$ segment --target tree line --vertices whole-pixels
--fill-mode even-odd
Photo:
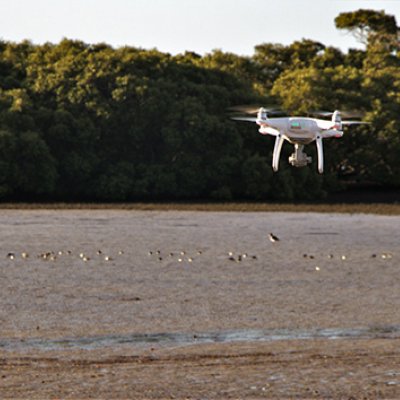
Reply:
[[[400,67],[399,29],[393,16],[370,10],[360,10],[350,13],[342,13],[335,20],[336,28],[350,31],[365,45],[365,49],[342,51],[315,41],[303,39],[288,45],[265,43],[257,45],[252,56],[242,56],[217,50],[203,56],[190,52],[173,56],[162,52],[131,47],[114,48],[104,43],[94,45],[66,38],[57,44],[36,45],[28,41],[17,43],[0,41],[0,201],[65,201],[262,200],[271,201],[318,200],[354,185],[371,184],[385,188],[398,189],[400,185]],[[326,173],[319,176],[314,163],[306,168],[297,169],[289,166],[287,160],[293,149],[284,144],[280,171],[274,175],[271,166],[273,139],[259,135],[255,125],[231,121],[227,109],[240,104],[278,104],[290,113],[304,115],[313,110],[359,110],[370,124],[349,128],[342,139],[325,141]],[[314,145],[305,149],[316,160]]]

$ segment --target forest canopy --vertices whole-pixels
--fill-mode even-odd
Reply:
[[[54,201],[243,200],[285,201],[322,199],[351,185],[370,185],[390,189],[400,188],[400,57],[399,30],[394,17],[378,11],[360,10],[341,14],[335,20],[336,27],[354,33],[366,46],[363,50],[351,49],[347,52],[305,38],[286,46],[267,42],[256,45],[253,56],[242,56],[217,50],[203,56],[189,51],[175,56],[157,51],[131,47],[114,48],[104,43],[95,45],[66,39],[57,44],[36,45],[28,41],[17,43],[0,41],[0,200]],[[293,150],[287,142],[283,147],[280,171],[274,174],[271,167],[273,139],[259,135],[255,125],[231,121],[227,109],[240,104],[276,104],[293,113],[302,114],[315,110],[358,110],[370,124],[347,128],[342,139],[325,141],[325,175],[318,175],[314,145],[305,149],[313,158],[313,165],[299,169],[288,166],[287,159]]]

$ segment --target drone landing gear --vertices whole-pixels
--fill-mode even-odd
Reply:
[[[304,145],[294,144],[295,150],[295,151],[289,158],[289,162],[292,166],[297,167],[303,167],[312,162],[312,157],[308,156],[307,155],[307,154],[303,152]]]

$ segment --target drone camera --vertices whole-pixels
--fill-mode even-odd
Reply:
[[[312,157],[308,156],[307,154],[303,152],[303,147],[305,146],[295,144],[295,151],[289,158],[289,162],[292,166],[297,167],[303,167],[312,162]]]

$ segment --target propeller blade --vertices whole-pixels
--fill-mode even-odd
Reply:
[[[228,108],[229,111],[234,112],[248,114],[256,114],[261,107],[262,106],[252,105],[240,105],[236,106],[233,106]]]
[[[341,121],[341,124],[344,125],[358,125],[367,124],[371,124],[370,122],[360,121]]]
[[[264,107],[259,105],[240,105],[236,106],[233,106],[228,108],[229,111],[237,113],[250,114],[257,114],[260,109],[260,108],[264,108],[267,112],[268,115],[281,114],[286,114],[286,112],[282,110],[279,106],[274,106],[272,105],[268,107]]]
[[[356,110],[342,111],[339,110],[340,114],[343,118],[361,118],[363,117],[363,113],[359,111]],[[309,113],[312,115],[326,117],[331,117],[334,113],[330,111],[320,110],[314,110]]]
[[[320,116],[325,117],[329,117],[333,115],[333,112],[320,110],[314,110],[310,112],[310,115]]]
[[[232,120],[245,121],[252,122],[256,122],[257,120],[257,118],[255,117],[231,117]]]
[[[354,110],[349,110],[351,111],[346,111],[340,112],[342,117],[345,118],[353,119],[354,118],[363,118],[363,117],[365,113],[364,113],[360,111]]]

